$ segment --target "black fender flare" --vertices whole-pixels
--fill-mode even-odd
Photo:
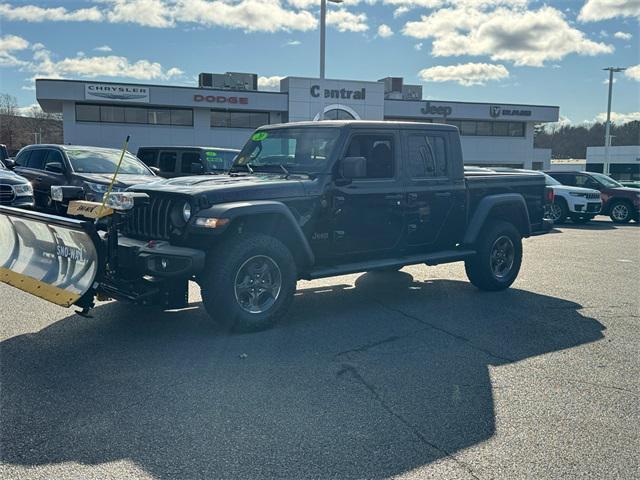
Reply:
[[[523,238],[531,235],[531,227],[528,209],[524,197],[518,193],[507,193],[486,196],[480,202],[468,224],[463,243],[467,245],[475,243],[482,229],[493,210],[497,207],[504,207],[515,212],[518,222],[517,226]]]
[[[315,257],[310,245],[299,224],[288,207],[282,203],[277,201],[262,200],[258,201],[248,201],[224,203],[215,205],[207,209],[201,210],[196,214],[196,218],[212,218],[229,219],[229,224],[215,229],[215,234],[222,234],[233,221],[239,218],[245,218],[258,217],[262,215],[274,214],[280,216],[290,225],[295,236],[294,241],[298,242],[305,258],[309,265],[313,265],[315,261]],[[203,228],[195,227],[194,225],[193,229],[202,232]]]

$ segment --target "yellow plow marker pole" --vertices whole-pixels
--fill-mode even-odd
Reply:
[[[109,194],[111,193],[113,185],[119,172],[120,167],[125,153],[127,149],[130,136],[128,135],[125,140],[117,166],[107,190],[103,197],[103,200],[98,213],[98,218],[102,217],[102,213],[104,208]]]

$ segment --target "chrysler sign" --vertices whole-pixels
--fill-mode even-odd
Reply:
[[[128,102],[149,103],[149,88],[142,86],[119,85],[109,84],[85,84],[85,100],[105,100],[117,102]]]

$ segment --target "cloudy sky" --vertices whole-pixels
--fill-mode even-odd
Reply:
[[[341,5],[329,4],[327,43],[327,78],[374,80],[387,76],[403,76],[406,83],[422,83],[426,99],[560,105],[562,116],[575,123],[599,119],[606,108],[607,74],[600,69],[609,66],[630,66],[624,74],[618,74],[614,88],[614,120],[640,119],[640,0],[352,0],[345,0]],[[261,89],[277,88],[280,76],[318,76],[319,0],[0,0],[0,92],[12,93],[24,107],[35,102],[33,78],[50,77],[194,85],[199,72],[241,71],[259,73]]]

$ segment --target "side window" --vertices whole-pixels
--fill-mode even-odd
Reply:
[[[447,175],[447,164],[445,143],[445,139],[441,136],[437,136],[417,134],[413,134],[408,137],[408,174],[412,178],[442,177]]]
[[[27,150],[19,153],[16,158],[16,165],[19,166],[26,167],[27,165],[32,151],[31,150]]]
[[[46,154],[47,156],[47,150],[43,149],[33,149],[27,165],[30,168],[42,170],[44,169]]]
[[[158,162],[157,161],[157,151],[151,150],[144,150],[138,153],[138,158],[144,163],[148,166],[156,167]]]
[[[161,152],[159,159],[159,167],[160,171],[165,172],[175,172],[176,168],[176,160],[177,156],[176,152]]]
[[[64,168],[64,164],[62,155],[60,151],[51,149],[52,150],[48,150],[47,156],[45,162],[45,170],[47,170],[49,165],[54,164],[58,165],[62,168]]]
[[[589,188],[593,188],[598,185],[594,180],[590,177],[586,175],[581,175],[581,174],[575,176],[575,181],[572,185],[580,187]]]
[[[200,152],[183,152],[181,158],[181,173],[192,173],[191,167],[192,163],[196,163],[203,164],[200,160]]]
[[[395,165],[393,137],[384,135],[357,135],[352,138],[345,156],[357,156],[366,158],[367,174],[366,178],[373,179],[394,178]]]

